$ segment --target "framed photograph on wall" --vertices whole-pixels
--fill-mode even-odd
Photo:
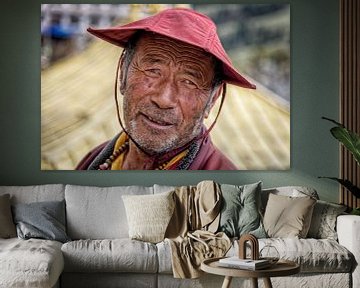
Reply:
[[[288,170],[290,166],[290,4],[41,4],[41,170]]]

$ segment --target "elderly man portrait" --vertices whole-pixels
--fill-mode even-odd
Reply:
[[[41,170],[144,170],[285,170],[290,168],[291,129],[290,120],[290,4],[216,4],[41,4]]]
[[[115,137],[90,151],[77,166],[77,170],[233,170],[237,168],[213,143],[209,134],[216,122],[216,118],[209,128],[205,127],[204,122],[217,100],[221,101],[219,115],[226,91],[226,83],[252,89],[256,87],[236,71],[220,42],[215,25],[210,18],[193,10],[184,8],[174,8],[165,10],[153,16],[124,25],[102,29],[87,29],[90,33],[106,41],[124,48],[117,71],[118,87],[115,88],[118,117],[122,129]],[[118,104],[118,92],[122,93],[123,100],[122,107]]]

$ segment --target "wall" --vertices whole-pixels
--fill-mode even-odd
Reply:
[[[1,38],[0,53],[0,65],[1,69],[0,84],[0,146],[1,152],[0,185],[23,185],[45,183],[65,183],[100,186],[141,184],[150,186],[154,183],[172,185],[193,184],[204,179],[212,179],[221,183],[242,184],[262,180],[265,187],[284,185],[307,185],[316,188],[324,200],[338,201],[338,185],[330,181],[316,178],[321,175],[337,176],[339,167],[338,158],[338,147],[336,141],[332,139],[328,130],[332,126],[320,117],[325,116],[338,119],[339,60],[338,35],[338,0],[299,0],[285,1],[291,3],[291,36],[292,40],[291,87],[291,169],[287,171],[224,171],[220,172],[200,171],[163,172],[155,171],[98,172],[94,171],[40,171],[40,14],[40,1],[6,1],[1,4],[0,31]],[[258,3],[254,1],[242,1],[242,3]],[[264,0],[260,3],[276,2]]]

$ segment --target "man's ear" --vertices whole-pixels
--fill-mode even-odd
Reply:
[[[119,68],[118,68],[120,71],[119,81],[120,83],[120,93],[123,94],[124,94],[126,85],[126,78],[127,74],[125,70],[124,59],[124,53],[121,57],[120,62]]]
[[[221,94],[223,87],[224,84],[222,83],[216,87],[214,92],[210,103],[208,104],[204,114],[205,119],[207,119],[209,115],[211,110],[215,104],[217,99],[218,99]]]

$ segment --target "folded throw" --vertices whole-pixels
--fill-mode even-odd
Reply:
[[[175,278],[198,278],[202,273],[200,266],[202,261],[209,258],[224,256],[231,246],[231,242],[225,233],[221,232],[216,233],[218,228],[221,206],[221,191],[219,185],[212,181],[202,181],[195,187],[185,186],[176,188],[174,194],[176,203],[174,213],[166,231],[165,236],[170,245],[172,253],[172,264],[173,274]]]

